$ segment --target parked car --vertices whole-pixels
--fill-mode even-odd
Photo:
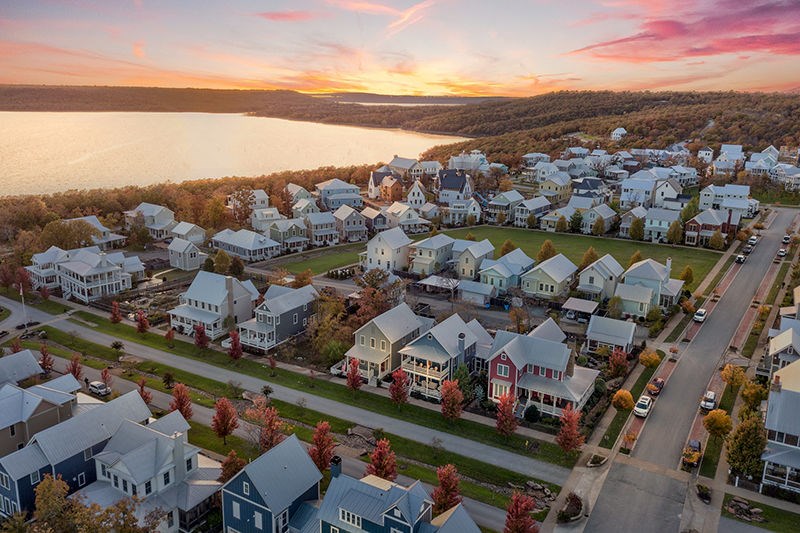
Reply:
[[[791,236],[789,235],[785,235],[782,239],[782,243],[785,244],[789,244],[791,241]]]
[[[754,235],[748,239],[747,244],[751,246],[755,246],[756,245],[758,241],[758,237]]]
[[[699,308],[693,316],[693,320],[700,323],[704,322],[707,316],[707,310],[703,308]]]
[[[782,248],[778,250],[777,256],[780,257],[784,257],[788,254],[787,253],[786,249]]]
[[[753,247],[752,246],[748,244],[743,247],[742,252],[743,254],[748,255],[753,251]]]
[[[717,405],[716,397],[716,393],[713,391],[706,391],[700,403],[700,409],[703,411],[710,411],[715,409]]]
[[[665,382],[664,378],[654,378],[647,386],[647,393],[654,397],[659,395],[664,386]]]
[[[2,338],[8,335],[9,333],[8,331],[4,330],[2,331],[0,331],[0,338]]]
[[[18,324],[15,328],[18,330],[22,330],[26,328],[26,324],[24,323],[20,323],[22,324]]]
[[[702,457],[702,446],[699,440],[689,440],[683,451],[682,458],[682,464],[687,467],[697,467]]]
[[[741,264],[745,262],[746,256],[740,254],[736,256],[735,262]]]
[[[111,390],[106,384],[101,381],[91,381],[89,384],[89,391],[99,396],[105,396],[110,394]]]
[[[643,417],[647,417],[649,413],[652,406],[653,400],[650,396],[644,395],[639,398],[639,399],[635,405],[633,412],[635,416]]]

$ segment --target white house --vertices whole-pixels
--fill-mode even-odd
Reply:
[[[393,158],[387,165],[387,167],[396,173],[405,180],[410,179],[416,181],[421,179],[424,172],[424,169],[418,160],[411,158],[400,157],[395,154]]]
[[[610,137],[612,141],[620,141],[626,134],[627,136],[627,130],[622,127],[618,127],[612,131]]]
[[[680,221],[681,217],[680,211],[658,208],[654,208],[649,209],[645,218],[644,233],[644,239],[654,242],[659,242],[666,241],[667,233],[673,222]]]
[[[492,223],[498,223],[498,220],[501,215],[505,218],[504,223],[509,223],[514,221],[514,211],[517,206],[524,201],[524,197],[516,190],[511,190],[502,192],[494,196],[488,203],[486,214],[486,221]]]
[[[168,247],[169,263],[171,267],[188,271],[199,269],[207,258],[207,254],[200,251],[196,244],[180,238],[174,238]]]
[[[620,201],[621,208],[628,210],[638,206],[649,207],[652,205],[652,197],[656,182],[655,179],[647,179],[631,177],[622,181],[620,185],[621,190]]]
[[[454,239],[444,234],[438,234],[431,237],[412,243],[410,247],[409,259],[411,263],[409,271],[423,276],[437,273],[444,269],[452,258],[452,254]]]
[[[337,178],[324,181],[315,185],[321,202],[328,210],[332,211],[345,204],[354,207],[361,207],[363,203],[360,193],[360,188],[356,185],[349,184]]]
[[[398,226],[378,233],[368,242],[366,251],[359,254],[361,265],[364,270],[370,270],[374,268],[381,268],[388,271],[408,269],[409,263],[409,254],[412,241]]]
[[[471,198],[473,193],[474,189],[470,176],[463,171],[449,170],[441,170],[438,174],[437,180],[438,202],[441,204],[449,205],[457,201],[465,201]]]
[[[416,210],[406,204],[399,202],[395,202],[390,206],[382,211],[386,214],[387,222],[390,228],[400,227],[406,233],[419,233],[427,231],[430,225],[430,222],[422,218]]]
[[[474,242],[461,252],[457,259],[456,269],[461,279],[473,280],[479,275],[483,261],[486,259],[493,259],[495,249],[492,243],[487,239],[478,242]]]
[[[704,147],[698,151],[697,158],[707,164],[711,164],[713,160],[714,156],[714,150],[709,147]]]
[[[670,278],[672,261],[669,257],[664,265],[650,259],[645,259],[634,264],[626,270],[623,276],[623,282],[617,285],[615,296],[620,296],[624,312],[629,315],[638,316],[646,316],[649,308],[657,306],[664,308],[668,308],[678,303],[685,283],[681,280]]]
[[[464,225],[469,222],[469,217],[473,217],[475,224],[479,223],[481,220],[482,211],[479,203],[472,197],[467,200],[461,201],[454,201],[448,206],[442,206],[441,211],[441,219],[444,224],[456,226]]]
[[[683,189],[680,184],[676,179],[671,178],[657,181],[655,187],[653,194],[653,206],[658,208],[665,207],[665,201],[668,199],[672,199],[676,198],[681,194]]]
[[[562,254],[558,254],[542,262],[521,275],[521,289],[526,295],[538,298],[547,299],[557,298],[567,293],[577,271],[577,266]]]
[[[589,265],[582,270],[579,275],[579,280],[577,288],[578,292],[593,300],[604,300],[613,297],[618,282],[624,271],[623,267],[609,253]]]
[[[543,216],[548,213],[551,207],[550,202],[543,196],[537,196],[526,200],[519,203],[514,210],[513,221],[514,225],[518,227],[528,227],[528,219],[532,214],[536,219],[537,225],[539,219]]]
[[[198,245],[202,245],[205,241],[206,237],[206,233],[204,229],[195,224],[187,222],[178,222],[170,231],[170,235],[175,239],[183,239]]]
[[[153,239],[160,240],[167,238],[169,236],[169,232],[177,223],[174,219],[174,212],[163,206],[143,202],[133,210],[124,212],[126,228],[130,228],[141,215],[144,226],[148,231]]]
[[[419,181],[415,181],[408,190],[406,198],[406,203],[410,206],[414,208],[419,208],[426,203],[426,192],[423,186]]]
[[[236,256],[248,262],[265,260],[280,254],[281,250],[281,245],[267,236],[244,229],[236,231],[229,229],[224,229],[212,237],[211,242],[212,249],[223,250],[230,255]]]
[[[701,211],[709,208],[736,211],[741,218],[748,217],[752,217],[758,209],[758,205],[757,201],[751,202],[749,198],[750,192],[750,187],[746,185],[727,184],[723,186],[710,185],[701,190],[700,195],[699,207]]]
[[[290,205],[296,204],[299,200],[304,199],[313,200],[313,195],[307,190],[303,187],[299,185],[292,183],[287,183],[286,190],[289,196],[290,200]]]
[[[462,152],[457,156],[451,156],[448,162],[448,169],[452,169],[465,171],[473,173],[484,173],[489,172],[490,165],[484,153],[478,150],[472,150],[468,153],[466,152]]]
[[[266,207],[268,208],[256,209],[251,212],[250,223],[254,231],[259,232],[267,232],[273,221],[284,219],[286,218],[279,211],[277,207]]]
[[[308,214],[315,213],[319,213],[321,210],[313,199],[303,198],[294,203],[292,207],[292,214],[293,218],[305,218]]]
[[[617,216],[616,212],[611,207],[606,204],[599,204],[582,213],[582,226],[581,231],[585,234],[592,234],[594,227],[594,225],[598,219],[603,219],[604,229],[603,234],[607,233],[611,228]]]
[[[604,348],[608,349],[610,355],[615,349],[619,349],[627,354],[631,352],[634,346],[634,339],[636,324],[631,321],[624,321],[596,315],[592,315],[586,332],[587,340],[585,347],[589,353],[596,354],[600,348]]]

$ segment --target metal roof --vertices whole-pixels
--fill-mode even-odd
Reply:
[[[0,357],[0,384],[8,382],[15,384],[30,377],[43,373],[42,369],[38,363],[37,359],[31,351],[26,349],[15,353]]]
[[[557,283],[561,283],[567,279],[577,271],[577,266],[562,254],[560,253],[550,258],[535,266],[532,270],[525,274],[526,277],[531,276],[540,271],[543,272]]]
[[[586,333],[587,339],[596,340],[600,342],[623,346],[631,344],[633,341],[636,327],[635,323],[631,322],[593,315],[590,319]]]

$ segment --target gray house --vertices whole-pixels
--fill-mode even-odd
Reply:
[[[800,410],[800,363],[794,362],[777,371],[773,376],[768,397],[765,424],[767,432],[767,445],[761,457],[764,464],[762,484],[775,486],[795,492],[800,492],[800,418],[798,414]]]
[[[590,319],[586,334],[587,339],[586,348],[589,353],[597,353],[598,349],[605,347],[612,351],[618,348],[626,353],[630,353],[633,348],[635,330],[636,326],[634,322],[625,321],[594,315],[592,315]]]
[[[305,331],[315,312],[314,304],[319,295],[315,289],[310,285],[295,289],[278,285],[271,285],[264,295],[264,300],[255,310],[255,317],[238,325],[241,344],[245,350],[263,353],[293,337]]]

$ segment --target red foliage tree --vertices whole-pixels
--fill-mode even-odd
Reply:
[[[360,361],[354,357],[348,360],[348,368],[346,376],[346,382],[347,386],[353,393],[355,395],[362,385],[362,381],[359,369]]]
[[[458,385],[458,380],[443,380],[440,387],[441,399],[441,411],[444,418],[450,421],[457,420],[461,415],[463,400],[463,394]]]
[[[21,351],[22,347],[20,339],[17,337],[12,340],[11,349],[12,353],[16,353]]]
[[[81,355],[75,354],[71,359],[66,368],[67,372],[73,375],[76,380],[80,381],[83,376],[83,370],[81,362]]]
[[[391,400],[399,407],[408,402],[409,388],[409,375],[401,368],[397,368],[392,374],[392,382],[389,387],[389,392]]]
[[[234,330],[230,332],[230,347],[228,351],[228,354],[231,360],[237,361],[243,356],[243,351],[238,331]]]
[[[49,300],[50,296],[50,291],[47,286],[42,286],[39,291],[39,294],[42,299],[46,301]]]
[[[513,411],[515,399],[510,393],[505,393],[499,398],[499,402],[497,405],[497,413],[496,428],[499,433],[504,436],[507,437],[513,434],[517,428],[518,422],[516,417]]]
[[[140,334],[144,335],[148,330],[150,326],[149,322],[145,313],[144,310],[138,310],[136,315],[137,331]]]
[[[308,452],[312,460],[320,471],[326,470],[329,466],[334,453],[335,443],[331,433],[330,424],[326,421],[319,421],[316,426],[312,438],[312,445]]]
[[[45,375],[49,375],[52,370],[54,366],[54,357],[50,354],[46,343],[42,343],[40,347],[40,356],[39,364],[44,372]]]
[[[625,374],[627,370],[627,355],[625,351],[619,348],[615,348],[609,358],[609,374],[614,377],[619,377]]]
[[[243,469],[247,464],[245,460],[238,457],[235,450],[231,450],[221,464],[221,472],[217,482],[225,483],[231,479]]]
[[[172,398],[170,405],[170,411],[179,411],[187,421],[190,420],[193,414],[192,404],[188,387],[182,383],[178,383],[173,387]]]
[[[32,285],[31,281],[30,274],[26,268],[22,267],[18,267],[16,274],[16,283],[20,290],[24,292],[30,291]]]
[[[507,511],[505,525],[503,533],[538,533],[539,528],[531,514],[535,507],[535,502],[533,498],[515,491],[511,498]]]
[[[232,434],[234,430],[239,427],[238,414],[232,403],[228,399],[223,397],[217,400],[215,407],[215,413],[212,419],[211,427],[217,436],[223,439],[223,444],[226,444],[226,437]]]
[[[201,349],[206,349],[210,343],[210,339],[206,333],[204,326],[198,324],[193,327],[194,333],[194,345]]]
[[[276,375],[277,361],[274,355],[270,355],[268,359],[268,363],[270,368],[270,373],[273,377]]]
[[[266,397],[260,396],[254,400],[254,405],[245,411],[245,417],[258,426],[258,432],[257,439],[260,450],[262,454],[275,446],[285,439],[284,430],[285,426],[284,422],[280,419],[279,414],[277,409],[267,405]]]
[[[387,480],[392,481],[397,478],[397,470],[395,452],[391,448],[389,440],[384,438],[378,441],[376,447],[370,457],[370,464],[367,465],[366,471],[366,475],[374,475]]]
[[[460,479],[456,468],[451,463],[437,468],[437,476],[439,484],[433,491],[431,496],[434,503],[433,508],[433,514],[438,515],[458,504],[462,501],[459,485]]]
[[[122,315],[120,309],[119,304],[116,300],[112,302],[112,306],[110,315],[109,319],[111,323],[116,324],[122,322]]]
[[[568,404],[562,411],[560,419],[560,430],[556,437],[556,442],[564,452],[569,453],[579,450],[584,443],[585,437],[579,432],[579,424],[581,416],[581,412],[573,409],[572,404]]]
[[[146,390],[146,386],[147,380],[142,376],[137,382],[139,394],[145,404],[149,404],[152,400],[152,393]]]
[[[170,327],[166,332],[164,336],[164,337],[167,342],[168,346],[171,348],[174,346],[174,342],[175,332],[174,328]]]
[[[106,386],[110,388],[113,382],[113,377],[109,369],[108,368],[104,368],[101,372],[100,376],[102,381]]]

